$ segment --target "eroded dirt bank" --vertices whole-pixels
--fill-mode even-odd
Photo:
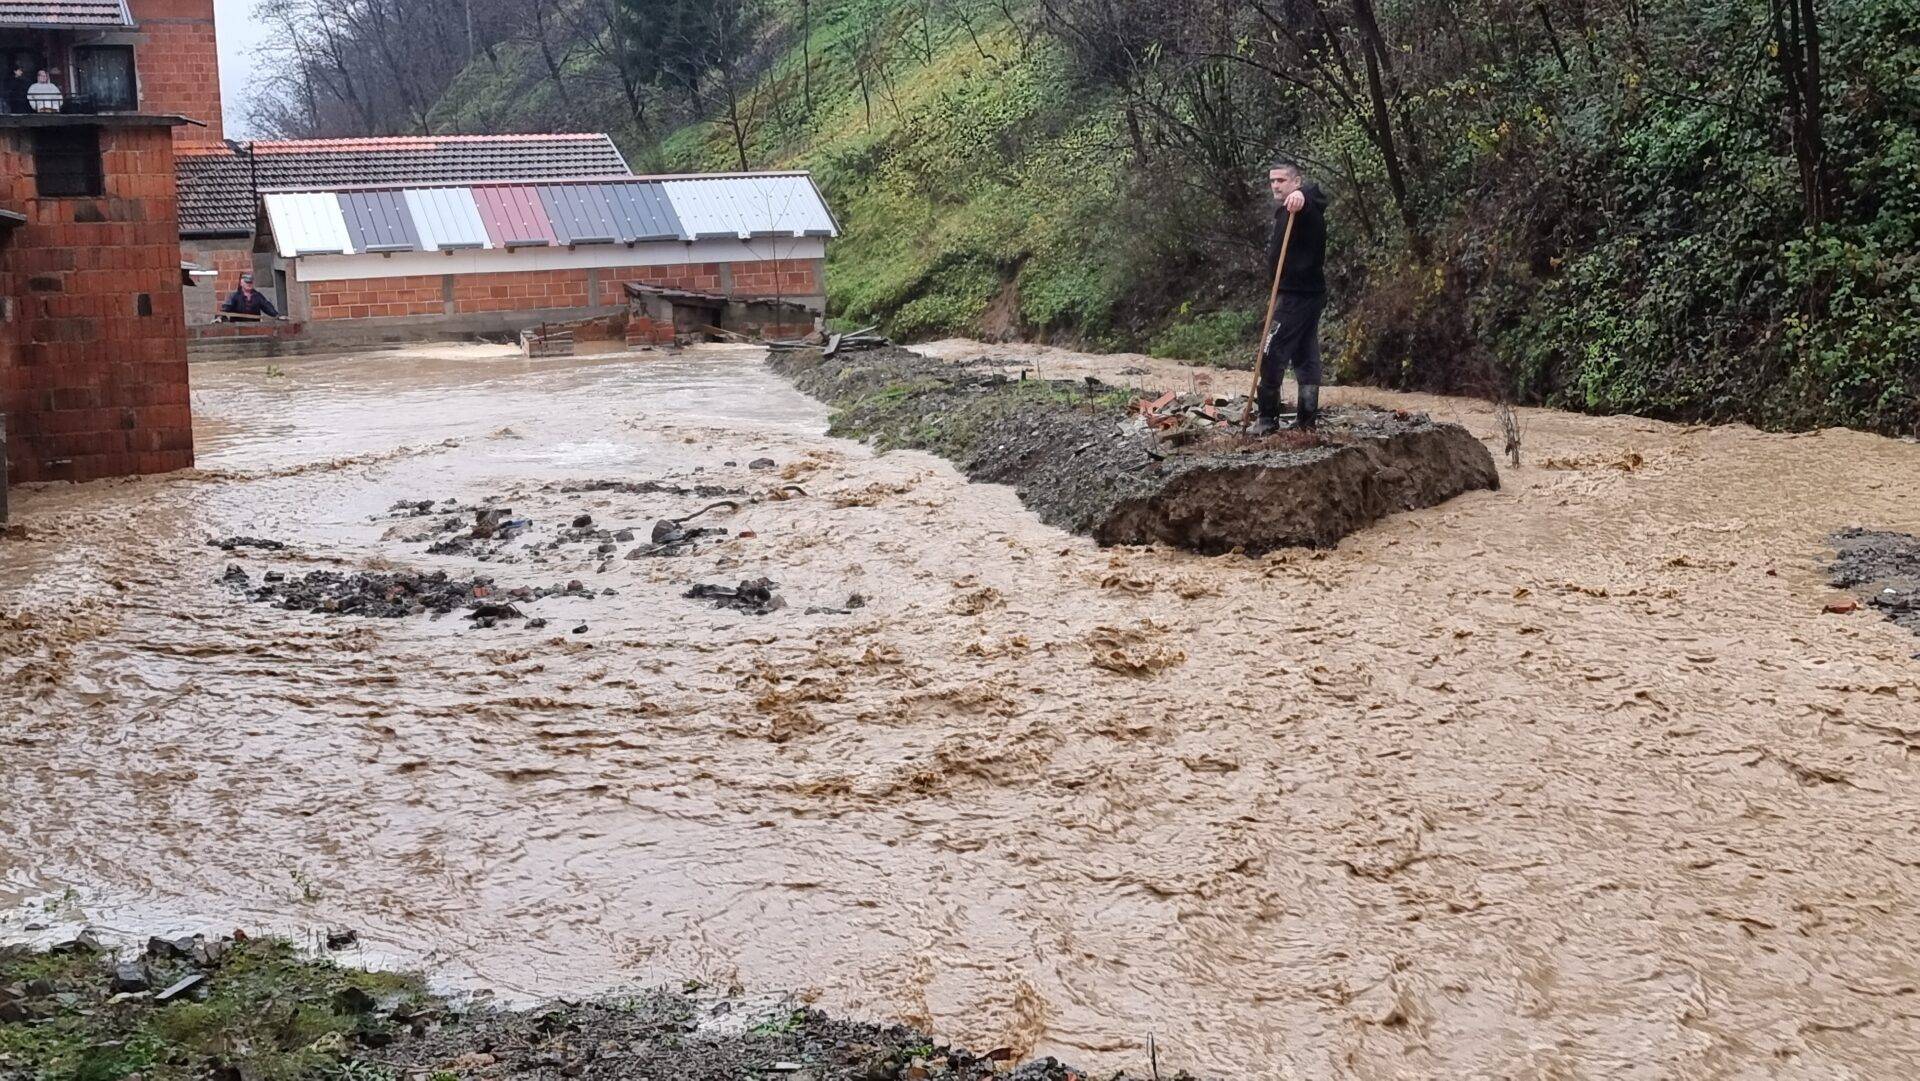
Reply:
[[[368,957],[420,965],[456,985],[549,995],[689,977],[801,995],[837,1015],[904,1019],[951,1041],[1139,1071],[1148,1032],[1159,1034],[1162,1070],[1260,1078],[1524,1076],[1904,1077],[1920,1062],[1920,918],[1905,901],[1920,862],[1916,639],[1872,610],[1828,614],[1827,536],[1848,525],[1915,534],[1920,447],[1843,431],[1791,437],[1529,411],[1525,467],[1435,508],[1392,516],[1326,550],[1243,558],[1097,545],[1040,523],[1005,487],[970,483],[941,459],[823,438],[825,411],[742,353],[534,361],[464,348],[399,356],[196,366],[201,470],[168,478],[15,493],[21,524],[0,550],[0,931],[17,936],[47,897],[119,929],[359,927]],[[488,629],[457,612],[387,619],[285,610],[220,582],[230,562],[250,575],[430,571],[549,591]],[[1147,360],[945,342],[944,355],[990,356],[1052,376],[1171,386],[1206,375]],[[394,506],[510,508],[531,533],[434,555],[438,521]],[[686,523],[727,529],[674,556],[625,557],[661,521],[700,511],[702,484],[746,493]],[[761,616],[682,594],[764,576],[787,603]],[[1482,404],[1366,392],[1366,398],[1495,434]],[[288,542],[286,551],[208,546],[236,535]],[[597,530],[637,536],[602,554]]]
[[[807,393],[834,407],[831,433],[938,453],[975,479],[1013,485],[1022,502],[1046,522],[1092,536],[1103,545],[1167,544],[1211,554],[1235,551],[1257,554],[1288,546],[1332,547],[1343,537],[1393,512],[1433,506],[1469,490],[1498,488],[1499,478],[1489,451],[1460,426],[1405,412],[1358,406],[1328,410],[1317,432],[1285,432],[1264,440],[1247,439],[1228,425],[1182,430],[1180,442],[1159,437],[1128,408],[1145,399],[1089,376],[1083,381],[1013,378],[890,347],[824,356],[816,349],[772,357],[771,367]],[[1240,406],[1223,400],[1220,407],[1237,416]]]

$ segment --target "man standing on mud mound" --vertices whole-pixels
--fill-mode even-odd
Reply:
[[[1318,330],[1326,292],[1324,271],[1327,195],[1292,162],[1278,161],[1270,168],[1269,181],[1275,208],[1264,261],[1270,275],[1279,270],[1279,294],[1272,329],[1262,353],[1256,423],[1251,430],[1254,435],[1269,434],[1277,429],[1282,381],[1289,366],[1294,370],[1300,396],[1295,428],[1313,428],[1317,419],[1322,372]],[[1293,219],[1291,238],[1285,243],[1285,268],[1278,267],[1290,215]]]

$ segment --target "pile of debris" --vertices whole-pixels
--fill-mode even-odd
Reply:
[[[831,357],[843,352],[853,352],[892,345],[890,340],[876,333],[878,329],[877,324],[851,332],[823,335],[818,332],[800,339],[770,340],[764,343],[770,351],[776,354],[787,353],[800,349],[821,348],[825,356]]]
[[[776,585],[770,578],[743,580],[735,587],[729,587],[697,583],[683,594],[686,598],[712,600],[716,607],[736,610],[756,615],[765,615],[784,607],[786,602],[774,592]]]
[[[612,592],[607,589],[597,593],[576,579],[563,586],[498,588],[491,578],[456,579],[444,572],[361,572],[313,571],[295,578],[274,570],[266,573],[257,587],[243,568],[229,564],[221,580],[253,601],[284,609],[319,614],[395,618],[424,614],[440,616],[465,607],[478,626],[492,626],[498,619],[519,617],[522,613],[511,603],[553,596],[588,598]]]

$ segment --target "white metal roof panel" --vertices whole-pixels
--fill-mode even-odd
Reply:
[[[803,174],[772,174],[667,180],[662,184],[687,239],[730,237],[745,239],[760,236],[838,236],[837,225],[811,178]]]
[[[288,193],[267,193],[262,196],[280,255],[285,258],[317,254],[354,254],[353,243],[337,197],[333,192],[292,192]]]
[[[423,250],[439,250],[485,248],[489,246],[487,231],[470,189],[466,187],[411,189],[404,192]]]

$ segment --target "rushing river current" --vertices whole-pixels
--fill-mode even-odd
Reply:
[[[1390,519],[1330,550],[1242,558],[1096,546],[1037,523],[1008,488],[969,484],[943,461],[826,438],[826,410],[767,373],[753,350],[527,360],[499,348],[447,347],[339,358],[197,364],[193,376],[199,467],[173,476],[17,491],[15,532],[0,542],[0,939],[43,939],[82,919],[122,932],[358,928],[370,960],[423,967],[445,984],[533,997],[684,979],[800,994],[828,1010],[926,1025],[943,1038],[1143,1072],[1149,1032],[1166,1071],[1251,1078],[1890,1078],[1920,1070],[1920,640],[1866,613],[1826,613],[1824,536],[1848,524],[1920,532],[1920,446],[1838,430],[1795,437],[1529,411],[1522,468],[1502,467],[1504,487]],[[220,580],[230,564],[247,573],[427,569],[540,588],[579,579],[591,590],[521,604],[549,625],[322,615],[257,604]],[[575,489],[595,480],[738,489],[695,522],[728,530],[675,557],[548,546],[580,515],[636,534],[717,501],[691,493]],[[408,517],[397,501],[506,506],[533,527],[490,558],[426,551],[445,514]],[[948,342],[935,352],[1183,389],[1196,374],[1161,362]],[[755,616],[683,597],[688,586],[767,576],[788,606]],[[1482,403],[1346,390],[1332,395],[1428,410],[1493,438]],[[286,542],[284,552],[209,546],[234,534]]]

